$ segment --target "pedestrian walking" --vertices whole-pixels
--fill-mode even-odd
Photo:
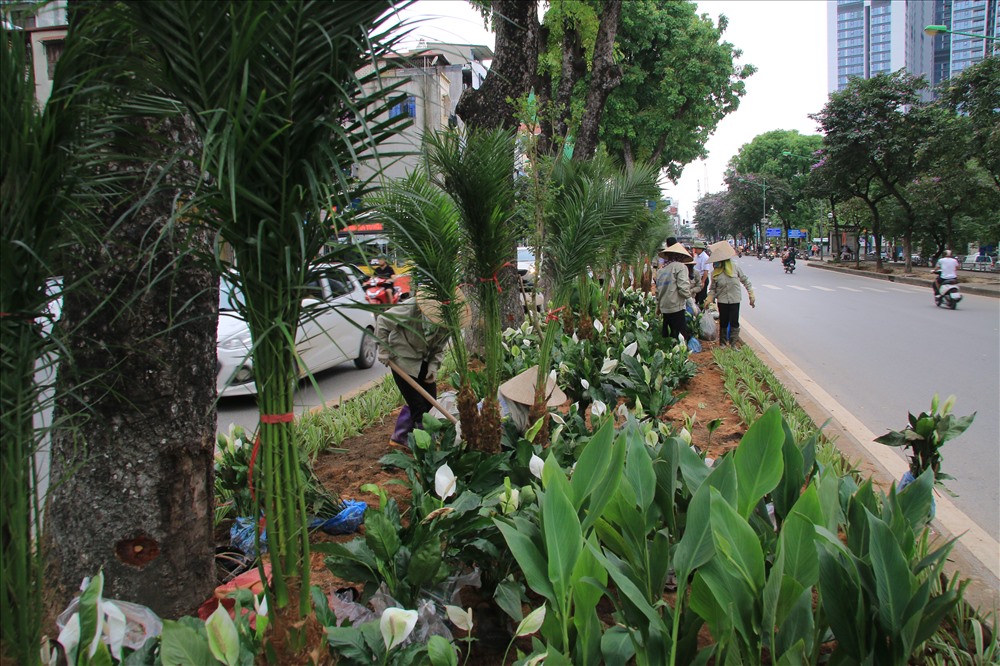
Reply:
[[[692,294],[687,265],[693,264],[693,259],[684,247],[678,243],[664,245],[657,255],[666,262],[656,275],[657,296],[657,312],[663,316],[663,337],[676,339],[680,334],[687,338],[686,315],[686,301]]]
[[[734,259],[736,253],[727,241],[723,241],[709,246],[710,260],[713,265],[711,286],[706,303],[717,302],[719,313],[719,345],[738,345],[740,341],[739,313],[742,296],[741,283],[748,293],[750,306],[755,308],[755,297],[751,282]]]

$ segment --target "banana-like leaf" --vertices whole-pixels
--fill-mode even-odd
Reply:
[[[494,522],[500,531],[523,573],[530,588],[554,604],[556,599],[553,586],[548,575],[546,559],[539,548],[535,543],[532,536],[540,536],[537,530],[526,519],[515,519],[513,524],[494,518]]]
[[[870,513],[868,519],[871,536],[870,543],[871,566],[875,578],[878,603],[878,612],[882,627],[891,631],[897,631],[906,624],[906,608],[916,587],[916,583],[902,552],[887,524]]]
[[[781,479],[784,469],[784,462],[782,456],[782,448],[785,438],[780,411],[775,404],[770,408],[750,426],[734,453],[738,482],[738,497],[737,510],[744,519],[749,517],[757,503],[777,486]]]
[[[569,484],[558,465],[555,456],[550,456],[546,459],[545,468],[554,467],[550,481],[541,500],[542,527],[548,576],[556,596],[556,608],[562,609],[572,591],[573,579],[573,571],[583,546],[583,533],[579,518],[570,496],[572,492]]]
[[[758,593],[764,586],[764,556],[755,532],[717,490],[713,490],[711,496],[711,519],[713,541],[717,555],[728,562],[754,593]]]

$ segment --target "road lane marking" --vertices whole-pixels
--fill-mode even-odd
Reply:
[[[905,461],[894,453],[892,448],[874,442],[876,435],[823,389],[759,332],[744,320],[741,325],[745,331],[779,363],[803,388],[815,401],[829,412],[840,424],[865,450],[872,459],[880,464],[894,480],[900,479],[909,468]],[[947,496],[935,490],[936,512],[935,521],[940,523],[953,535],[960,538],[961,543],[968,548],[970,554],[995,576],[1000,578],[1000,559],[996,556],[1000,549],[1000,543],[958,508]]]
[[[886,293],[886,291],[887,290],[870,287],[865,287],[864,290],[880,293]]]
[[[888,289],[895,292],[911,294],[920,291],[924,291],[925,288],[918,287],[904,288],[892,287]]]
[[[809,291],[809,289],[807,288],[796,285],[789,285],[790,288],[801,291]]]
[[[782,288],[778,286],[767,284],[765,284],[761,286],[774,290],[781,290]]]
[[[842,286],[838,288],[845,290],[856,293],[863,293],[863,291],[859,289],[855,289],[850,287]]]
[[[834,292],[835,290],[833,289],[821,286],[814,285],[810,285],[812,288],[827,292]]]

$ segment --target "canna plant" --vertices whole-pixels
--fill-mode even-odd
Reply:
[[[360,78],[356,73],[392,46],[385,27],[391,2],[345,3],[315,2],[220,2],[204,0],[180,4],[130,2],[140,29],[149,39],[164,73],[164,85],[194,120],[203,145],[199,163],[208,180],[189,207],[232,248],[234,274],[246,301],[242,311],[250,329],[260,412],[259,447],[252,483],[266,520],[273,575],[268,590],[269,605],[279,618],[290,605],[300,615],[308,614],[309,546],[303,480],[299,472],[299,451],[293,436],[293,392],[298,372],[293,340],[303,314],[302,296],[311,276],[311,263],[319,256],[330,233],[329,225],[320,223],[322,210],[347,210],[352,199],[365,193],[365,184],[348,180],[349,166],[393,133],[392,123],[373,120],[389,108],[388,91],[379,88],[377,66]]]

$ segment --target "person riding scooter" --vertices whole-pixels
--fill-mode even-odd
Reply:
[[[783,256],[783,264],[786,268],[790,268],[794,269],[796,262],[796,251],[794,247],[789,247]]]

